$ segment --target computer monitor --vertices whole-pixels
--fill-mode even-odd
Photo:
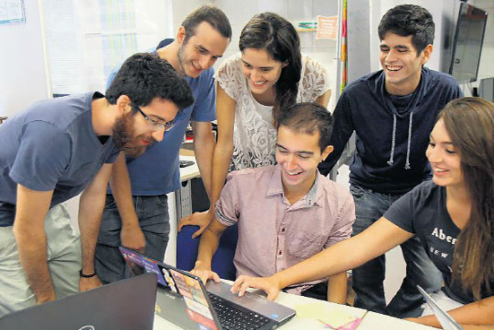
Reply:
[[[465,3],[461,3],[457,22],[455,35],[453,43],[453,50],[449,73],[460,83],[476,81],[479,67],[484,37],[487,19],[487,15],[486,11]]]

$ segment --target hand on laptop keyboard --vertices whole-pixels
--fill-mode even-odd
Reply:
[[[280,285],[278,281],[275,277],[252,277],[244,275],[240,275],[237,279],[232,286],[232,293],[237,294],[237,292],[240,297],[244,295],[247,289],[251,288],[260,289],[266,292],[268,300],[273,301],[277,298],[280,290]]]
[[[196,262],[196,266],[193,270],[189,271],[200,278],[205,285],[208,280],[213,280],[216,282],[220,282],[220,278],[218,274],[208,269],[200,267],[200,261]]]

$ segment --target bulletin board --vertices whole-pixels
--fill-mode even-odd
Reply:
[[[0,25],[24,24],[25,24],[25,17],[24,0],[0,0]]]

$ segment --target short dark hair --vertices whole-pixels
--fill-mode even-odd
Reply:
[[[225,38],[231,39],[232,35],[232,31],[230,23],[228,18],[222,10],[215,6],[211,5],[203,5],[195,10],[186,17],[182,24],[186,31],[186,35],[184,40],[184,44],[186,44],[190,37],[195,35],[197,26],[203,22],[207,22]]]
[[[287,108],[295,103],[298,91],[298,84],[301,78],[302,64],[302,59],[299,36],[293,25],[289,21],[277,14],[270,12],[266,12],[255,15],[246,25],[241,32],[239,42],[239,47],[242,52],[248,48],[264,50],[276,61],[286,64],[282,69],[281,74],[276,84],[276,102],[273,108],[273,117],[275,124],[280,111]]]
[[[381,41],[384,40],[387,33],[392,33],[403,37],[412,36],[412,43],[419,55],[424,50],[427,45],[433,44],[435,31],[435,26],[432,15],[425,8],[415,5],[405,4],[393,7],[386,12],[382,18],[378,27],[378,34]]]
[[[166,61],[151,53],[139,53],[131,56],[125,61],[106,92],[106,98],[110,104],[116,104],[117,100],[121,95],[125,95],[129,97],[134,105],[141,106],[146,106],[152,102],[155,97],[172,101],[178,107],[180,111],[192,105],[194,101],[191,90],[185,78],[179,75],[173,67]]]
[[[326,147],[330,145],[330,138],[332,133],[333,123],[333,119],[331,113],[324,107],[315,103],[305,102],[293,105],[281,113],[277,120],[277,130],[281,125],[296,132],[310,135],[314,135],[316,132],[320,132],[319,145],[322,153]]]

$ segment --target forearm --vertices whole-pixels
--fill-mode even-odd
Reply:
[[[122,222],[122,226],[129,226],[138,225],[139,221],[133,204],[131,186],[130,179],[125,161],[125,157],[123,153],[116,159],[114,166],[113,164],[110,182],[112,189],[112,193],[117,205]]]
[[[201,177],[206,191],[209,198],[211,199],[212,187],[212,174],[213,158],[215,146],[214,136],[210,129],[208,133],[203,133],[199,139],[194,139],[194,152],[197,162]]]
[[[220,237],[214,233],[208,228],[202,235],[200,240],[197,260],[195,266],[197,268],[211,270],[211,261],[218,247]]]
[[[15,225],[21,221],[16,221],[14,225],[14,233],[17,243],[19,258],[29,284],[35,295],[38,303],[54,300],[56,298],[47,263],[47,241],[43,226],[38,226],[37,228],[29,227],[28,228],[24,225]]]
[[[100,222],[104,206],[105,196],[103,195],[94,195],[83,193],[80,198],[79,215],[79,224],[82,247],[82,267],[83,273],[88,274],[94,273],[94,254],[100,226]]]
[[[280,289],[292,284],[310,281],[323,278],[352,269],[386,252],[409,239],[414,235],[407,232],[395,225],[385,218],[381,218],[370,227],[360,234],[335,244],[306,260],[281,272],[274,275],[275,280],[279,283]]]
[[[352,252],[360,250],[351,244],[352,238],[338,243],[303,261],[291,267],[273,275],[277,280],[280,285],[280,289],[299,283],[307,282],[315,280],[322,279],[347,270],[352,269],[359,264],[360,259],[357,252]],[[343,254],[346,258],[340,258]]]
[[[494,324],[490,325],[485,325],[481,326],[473,325],[462,325],[464,330],[494,330]]]
[[[212,192],[210,200],[211,202],[211,208],[214,209],[214,205],[219,198],[222,189],[224,185],[230,164],[233,153],[233,140],[223,143],[218,143],[214,151],[213,166],[214,170],[212,176]]]
[[[106,195],[106,189],[112,169],[112,164],[105,164],[100,170],[93,180],[82,194],[80,198],[78,219],[82,246],[82,267],[83,273],[88,274],[94,273],[94,256],[95,248],[100,226],[100,222],[103,211]]]
[[[458,323],[468,325],[494,325],[494,296],[491,297],[486,298],[476,302],[471,303],[447,312],[453,317]],[[422,317],[419,319],[420,323],[436,327],[441,327],[437,319],[433,314],[429,316]]]
[[[53,193],[53,191],[35,191],[18,184],[17,187],[17,199],[15,221],[14,220],[13,232],[16,239],[20,262],[25,272],[28,282],[36,297],[38,304],[55,299],[55,294],[47,262],[47,239],[44,227],[45,218],[48,212]]]
[[[345,304],[347,299],[347,275],[346,271],[330,276],[328,280],[328,301],[340,304]]]

